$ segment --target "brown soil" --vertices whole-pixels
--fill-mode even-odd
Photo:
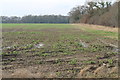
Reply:
[[[117,54],[113,53],[112,54],[114,46],[109,46],[101,42],[95,37],[93,36],[97,36],[99,35],[88,33],[81,29],[80,30],[75,28],[73,29],[62,29],[61,30],[57,29],[43,29],[37,30],[39,29],[34,30],[20,29],[3,29],[3,41],[4,39],[3,45],[4,47],[9,46],[15,45],[19,45],[20,46],[16,48],[12,48],[3,50],[3,52],[9,53],[9,54],[1,56],[3,57],[2,62],[3,66],[2,68],[3,76],[1,77],[6,78],[85,78],[112,77],[118,77],[117,70],[118,69],[117,64],[118,58]],[[94,37],[95,38],[89,39],[82,39],[81,37],[81,41],[85,43],[90,46],[90,47],[85,47],[86,53],[75,46],[71,48],[71,46],[63,46],[62,48],[66,47],[66,49],[69,48],[73,50],[70,50],[76,54],[62,54],[66,52],[63,52],[59,50],[51,50],[53,49],[49,46],[56,42],[57,44],[59,41],[63,42],[60,44],[67,44],[67,43],[69,40],[58,40],[62,38],[60,37],[66,34],[72,34],[78,36],[82,34],[83,34]],[[46,43],[45,44],[44,48],[37,48],[37,49],[33,47],[31,48],[23,48],[24,46],[22,45],[32,44],[32,40],[34,40],[38,41],[40,39],[42,43]],[[116,32],[117,29],[100,27],[99,25],[96,29],[96,26],[82,24],[79,26],[84,26],[88,27],[89,26],[93,28],[94,29],[106,30]],[[18,33],[14,34],[10,32],[18,32],[22,31],[31,32],[33,31],[38,32],[42,32],[45,34],[30,33],[32,34],[26,33]],[[114,45],[116,45],[118,40],[117,41],[113,39],[108,39],[107,42],[112,43],[110,44],[115,43]],[[35,53],[41,53],[41,54],[45,53],[49,53],[51,55],[49,56],[41,56],[38,54],[33,54]],[[10,54],[10,51],[11,52],[15,52],[16,50],[18,54]],[[92,48],[93,46],[95,50],[91,51],[86,51],[90,49],[88,48],[94,49]],[[102,49],[99,51],[94,51],[98,49],[97,48]],[[74,42],[80,41],[80,39],[77,40],[77,37],[76,40]],[[45,47],[45,51],[42,52],[42,51]],[[100,37],[98,38],[102,38],[102,36],[98,36]],[[106,42],[107,41],[103,39],[103,41],[105,41]],[[72,42],[71,45],[73,45]],[[5,33],[8,32],[10,33]],[[112,62],[111,60],[112,58]]]

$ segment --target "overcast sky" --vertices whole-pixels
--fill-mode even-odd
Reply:
[[[67,15],[68,12],[74,7],[78,5],[82,5],[84,4],[86,0],[0,0],[0,13],[3,17],[3,15],[6,16],[22,16],[31,14],[34,15],[47,15],[54,14],[59,15],[59,14],[63,15]]]
[[[10,16],[21,16],[30,14],[37,15],[41,15],[54,14],[59,15],[59,14],[63,15],[67,15],[68,12],[74,7],[78,5],[83,5],[85,1],[86,0],[0,0],[0,8],[3,8],[1,9],[0,10],[2,10],[1,15]]]

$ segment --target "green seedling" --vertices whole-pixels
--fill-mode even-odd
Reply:
[[[113,60],[112,59],[108,59],[108,63],[111,64],[113,64]]]
[[[42,64],[44,62],[40,61],[36,61],[36,64]]]
[[[45,54],[40,54],[45,57],[47,56],[50,56],[50,54],[48,53],[43,53]]]
[[[77,60],[75,59],[73,59],[69,61],[69,64],[72,65],[76,65],[77,64]]]
[[[11,58],[11,61],[15,61],[17,59],[15,58]]]
[[[61,75],[61,72],[56,72],[56,75],[59,76]]]

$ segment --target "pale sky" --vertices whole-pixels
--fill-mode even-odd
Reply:
[[[22,16],[31,14],[34,15],[47,15],[54,14],[59,15],[59,14],[63,15],[67,15],[68,12],[74,7],[78,5],[83,5],[85,1],[86,0],[0,0],[0,13],[3,17],[3,15],[8,16]]]
[[[53,14],[57,15],[61,14],[62,15],[67,15],[68,12],[74,7],[79,5],[83,5],[84,4],[86,0],[0,0],[0,15],[9,16],[22,16],[31,14],[34,15],[49,15]]]

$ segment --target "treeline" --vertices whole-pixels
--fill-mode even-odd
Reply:
[[[68,16],[56,15],[45,15],[41,16],[43,15],[38,16],[34,15],[36,16],[31,15],[27,15],[27,16],[20,17],[14,16],[9,17],[5,16],[1,16],[2,20],[2,23],[68,23],[69,21]]]
[[[74,7],[69,13],[70,23],[83,23],[92,24],[103,25],[107,26],[118,27],[118,16],[119,14],[120,15],[119,13],[118,15],[118,7],[118,3],[120,3],[120,2],[115,2],[113,5],[111,2],[100,1],[98,2],[87,2],[87,4],[80,6]]]

